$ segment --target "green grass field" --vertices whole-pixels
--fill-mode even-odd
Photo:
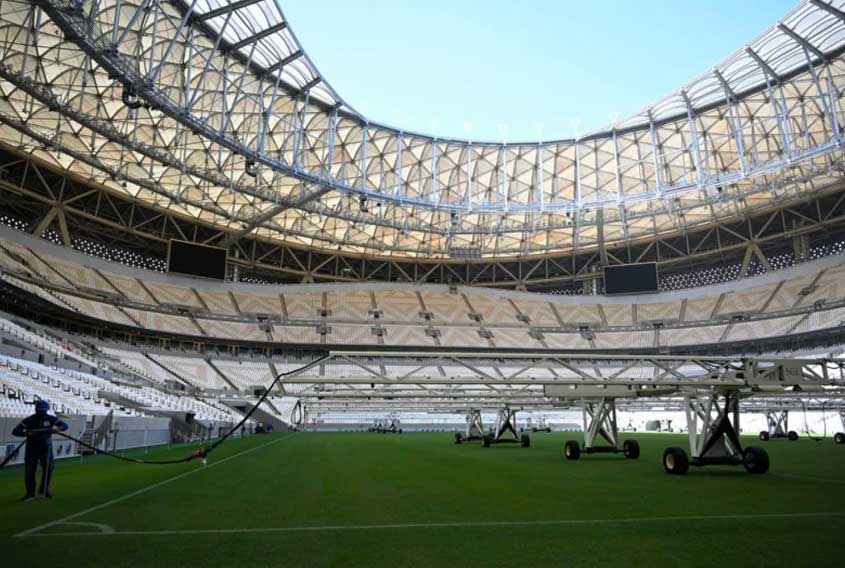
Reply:
[[[561,458],[562,443],[574,434],[533,434],[531,448],[507,445],[484,449],[475,444],[453,445],[451,433],[405,435],[303,433],[260,436],[226,442],[203,468],[196,462],[175,466],[139,466],[100,457],[58,463],[53,485],[55,499],[26,503],[16,501],[23,493],[21,467],[0,470],[0,526],[3,566],[32,566],[35,556],[66,566],[253,566],[442,566],[699,565],[840,565],[845,554],[845,448],[830,440],[766,443],[772,462],[770,473],[759,477],[731,467],[693,468],[685,478],[665,475],[659,462],[664,446],[685,444],[681,435],[637,434],[643,452],[639,461],[627,461],[620,455],[592,455],[570,463]],[[184,448],[150,450],[147,456],[185,455]],[[13,535],[41,527],[23,537]]]

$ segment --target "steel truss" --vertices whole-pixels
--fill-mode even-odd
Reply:
[[[104,185],[95,184],[29,155],[0,149],[0,207],[39,233],[54,226],[67,245],[77,238],[139,252],[163,260],[169,238],[208,244],[225,237],[226,232],[211,224],[122,195]],[[372,280],[494,286],[536,290],[567,285],[579,291],[582,285],[601,276],[594,268],[602,263],[598,252],[568,257],[512,261],[458,263],[454,261],[410,262],[372,258],[356,258],[343,254],[322,253],[255,239],[243,239],[233,246],[230,264],[238,267],[240,276],[285,282],[312,281],[357,281]],[[795,254],[794,239],[804,239],[806,250],[845,239],[845,194],[838,187],[834,192],[780,205],[766,214],[677,237],[605,249],[607,263],[657,262],[663,278],[712,265],[717,256],[720,263],[735,263],[739,268],[735,277],[740,278],[761,268],[770,270],[773,257],[788,255],[800,262],[810,257]]]
[[[566,441],[564,445],[564,457],[568,460],[579,460],[581,453],[591,454],[596,453],[623,453],[627,459],[637,459],[639,455],[639,444],[633,440],[626,440],[621,446],[617,421],[617,409],[615,397],[601,397],[582,398],[580,401],[582,412],[584,439],[583,446],[579,446],[577,441],[571,440]],[[605,445],[599,442],[604,439]]]
[[[759,436],[761,440],[766,441],[770,439],[787,438],[792,441],[796,441],[799,437],[797,433],[789,430],[788,424],[789,410],[779,409],[771,409],[766,411],[767,430],[761,431]]]
[[[594,443],[598,435],[602,438],[613,448],[618,448],[618,433],[616,408],[614,399],[601,398],[596,400],[582,399],[582,413],[584,428],[584,449],[587,453],[594,448]]]
[[[686,406],[686,417],[693,465],[711,459],[716,463],[723,461],[728,464],[734,464],[741,460],[742,448],[739,438],[739,397],[735,391],[727,391],[723,393],[713,393],[702,396],[689,396],[685,398]]]
[[[395,416],[391,416],[387,418],[375,420],[372,427],[368,430],[372,432],[381,433],[395,433],[402,434],[403,432],[399,418]]]
[[[526,421],[526,425],[525,429],[532,432],[551,432],[551,428],[547,423],[545,417],[539,417],[536,422],[529,417]]]
[[[517,433],[516,410],[507,406],[498,410],[493,433],[493,441],[498,442],[509,440],[515,442],[519,440],[519,434]]]
[[[716,357],[659,356],[484,353],[393,353],[334,351],[321,363],[319,373],[314,369],[292,373],[279,381],[287,395],[299,397],[306,404],[335,404],[349,409],[369,406],[444,409],[563,408],[582,398],[606,402],[594,425],[600,429],[610,407],[606,401],[614,399],[629,402],[656,401],[681,397],[718,390],[740,393],[750,401],[757,397],[769,399],[780,397],[830,398],[845,386],[845,360],[816,359],[792,360]]]
[[[763,448],[754,446],[743,447],[739,436],[740,402],[741,390],[728,388],[688,394],[684,398],[687,427],[689,439],[690,458],[682,448],[674,447],[667,448],[663,455],[664,470],[671,475],[683,475],[687,473],[689,466],[727,465],[734,466],[742,465],[749,473],[760,474],[767,472],[769,468],[769,457]]]
[[[481,410],[476,408],[470,408],[466,411],[465,420],[466,426],[464,434],[458,433],[455,434],[455,443],[460,444],[466,441],[474,441],[481,440],[485,436],[485,432],[482,421]]]
[[[326,250],[339,246],[363,255],[448,258],[450,250],[472,250],[501,258],[573,251],[596,251],[629,241],[681,235],[697,227],[733,219],[783,198],[814,192],[840,180],[842,110],[837,95],[845,81],[842,65],[843,38],[838,10],[827,5],[803,4],[770,31],[779,48],[753,44],[692,84],[617,128],[573,141],[508,145],[434,139],[374,125],[355,113],[330,88],[287,32],[288,23],[269,1],[264,14],[274,14],[272,23],[256,22],[252,37],[234,37],[228,26],[234,13],[243,15],[251,2],[235,2],[227,12],[196,14],[197,3],[42,0],[34,4],[3,0],[8,19],[2,49],[4,90],[23,112],[2,117],[6,128],[20,134],[16,144],[66,162],[68,156],[100,180],[125,180],[129,188],[113,188],[188,214],[196,211],[221,230],[217,241],[233,245],[252,233],[278,246],[281,241]],[[113,157],[100,150],[108,144],[122,149]],[[377,206],[357,207],[363,197]]]
[[[495,424],[491,433],[487,433],[482,436],[482,447],[488,448],[494,444],[518,443],[523,447],[530,447],[530,435],[518,433],[516,417],[517,409],[512,407],[510,404],[506,404],[498,409]]]
[[[381,399],[330,399],[310,399],[309,408],[327,412],[363,411],[392,413],[405,412],[427,412],[456,414],[466,416],[469,403],[495,411],[496,407],[487,399],[473,399],[468,402],[457,398],[447,399],[419,398]],[[827,390],[823,397],[813,396],[799,392],[793,393],[777,393],[772,395],[758,394],[744,398],[740,402],[740,411],[747,414],[764,413],[767,408],[784,407],[799,411],[828,412],[833,411],[838,413],[840,408],[845,408],[845,390]],[[630,399],[614,399],[617,411],[634,412],[685,412],[685,401],[682,392],[656,397],[641,397]],[[580,410],[580,400],[564,401],[560,399],[543,400],[534,398],[518,400],[509,403],[524,410],[543,411]]]

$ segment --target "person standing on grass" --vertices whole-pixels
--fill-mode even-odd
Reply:
[[[25,464],[25,478],[26,494],[21,501],[27,502],[35,499],[35,478],[39,464],[41,465],[42,475],[39,491],[39,495],[46,498],[52,498],[49,487],[54,465],[54,459],[52,445],[52,433],[58,431],[64,431],[68,430],[68,424],[57,417],[48,413],[50,407],[48,401],[40,400],[35,405],[35,414],[23,419],[14,429],[12,435],[19,437],[26,437]]]

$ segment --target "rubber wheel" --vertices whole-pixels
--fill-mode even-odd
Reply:
[[[794,431],[789,431],[787,435],[788,440],[791,441],[796,441],[800,438],[799,437],[798,433]]]
[[[839,432],[841,433],[836,433],[834,436],[834,442],[837,444],[845,444],[845,433]]]
[[[482,437],[482,447],[487,448],[491,447],[491,437],[488,435],[486,435]]]
[[[770,464],[769,456],[763,448],[755,446],[751,446],[746,448],[743,454],[743,465],[748,472],[754,474],[763,474],[768,471]]]
[[[531,446],[530,445],[530,436],[526,434],[523,434],[520,439],[521,446],[526,448]]]
[[[458,433],[455,433],[454,438],[454,443],[457,444],[461,444],[462,442],[462,434]]]
[[[579,443],[576,441],[570,440],[565,442],[564,449],[564,457],[568,460],[579,460],[581,451]]]
[[[638,442],[635,440],[626,440],[623,444],[623,453],[625,458],[634,460],[639,458],[640,454],[640,448]]]
[[[768,441],[770,438],[769,433],[766,431],[761,431],[759,435],[759,439],[762,441]]]
[[[664,451],[662,460],[665,472],[671,475],[686,475],[689,468],[689,460],[685,451],[679,447],[669,447]]]

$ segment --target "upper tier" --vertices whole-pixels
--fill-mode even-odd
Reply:
[[[159,335],[217,339],[236,344],[253,343],[310,346],[401,346],[437,348],[512,349],[600,351],[705,346],[732,343],[739,352],[763,339],[779,341],[810,332],[838,333],[845,318],[845,258],[840,254],[752,278],[686,290],[631,296],[562,296],[444,285],[376,283],[343,284],[263,285],[212,282],[135,269],[93,258],[4,228],[0,232],[0,279],[61,307],[129,330],[144,329]]]

